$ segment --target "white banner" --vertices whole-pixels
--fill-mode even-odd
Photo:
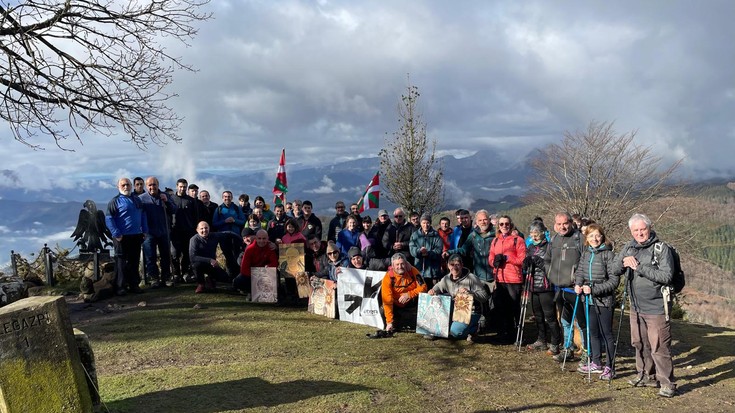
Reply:
[[[337,278],[338,307],[340,320],[371,326],[381,330],[385,328],[385,324],[380,312],[380,288],[385,272],[343,268]]]

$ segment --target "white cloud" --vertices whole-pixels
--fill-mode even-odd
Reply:
[[[323,185],[315,189],[304,190],[304,192],[308,193],[321,194],[330,194],[335,192],[334,188],[335,182],[326,175],[325,174],[322,178]]]

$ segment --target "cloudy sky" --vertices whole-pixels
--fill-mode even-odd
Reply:
[[[396,105],[409,80],[421,90],[420,109],[440,152],[466,156],[481,148],[496,148],[515,161],[532,149],[560,138],[565,130],[583,129],[591,121],[615,121],[618,132],[638,129],[638,144],[651,145],[666,159],[684,157],[688,175],[735,176],[735,48],[734,1],[626,1],[604,2],[572,1],[389,1],[276,1],[214,0],[207,7],[214,19],[201,23],[199,36],[186,48],[172,44],[170,49],[199,72],[178,72],[170,91],[179,95],[170,105],[186,119],[181,128],[182,144],[172,143],[143,152],[120,137],[83,136],[83,143],[67,142],[68,153],[45,141],[45,151],[34,151],[12,140],[11,132],[0,129],[0,153],[6,178],[2,185],[24,188],[68,187],[99,178],[102,187],[114,176],[155,174],[165,179],[194,178],[198,172],[219,169],[276,168],[281,147],[286,147],[288,163],[312,165],[377,155],[387,133],[397,129]]]

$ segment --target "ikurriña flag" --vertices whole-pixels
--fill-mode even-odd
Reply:
[[[285,149],[282,149],[282,153],[280,159],[276,179],[273,190],[274,198],[274,204],[278,205],[285,203],[285,193],[288,191],[286,174],[285,167]]]
[[[379,179],[379,170],[372,179],[368,185],[364,194],[358,202],[358,206],[360,214],[366,210],[379,207],[380,190]]]

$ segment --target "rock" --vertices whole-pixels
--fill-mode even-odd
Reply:
[[[74,327],[73,331],[79,354],[80,360],[85,371],[85,377],[93,404],[96,409],[101,403],[99,392],[99,386],[97,378],[95,358],[88,336],[82,331]]]
[[[23,279],[13,276],[2,276],[0,279],[0,307],[2,307],[17,301],[28,296],[28,289]]]
[[[0,309],[0,398],[3,413],[21,413],[72,412],[89,413],[93,411],[92,401],[69,318],[67,307],[63,297],[38,296],[19,300]]]

